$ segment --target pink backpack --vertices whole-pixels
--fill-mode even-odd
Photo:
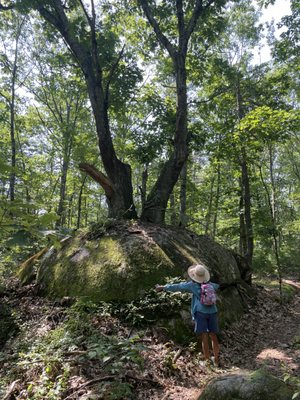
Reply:
[[[216,304],[216,301],[217,299],[215,290],[212,284],[210,283],[202,283],[201,286],[201,293],[200,302],[204,305],[208,306]]]

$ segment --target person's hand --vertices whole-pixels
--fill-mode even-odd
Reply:
[[[164,290],[164,286],[162,285],[156,285],[155,288],[156,291],[159,292],[163,291]]]

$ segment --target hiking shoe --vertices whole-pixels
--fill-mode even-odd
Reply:
[[[218,360],[217,363],[214,356],[211,357],[211,361],[212,365],[216,368],[219,368],[220,367],[220,363]]]
[[[209,360],[203,360],[199,362],[199,366],[203,369],[207,369],[211,370],[211,361]]]

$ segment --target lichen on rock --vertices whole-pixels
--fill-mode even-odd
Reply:
[[[253,372],[247,372],[247,371],[236,374],[227,375],[213,379],[206,387],[197,400],[276,400],[290,400],[293,395],[293,391],[285,382],[261,369]]]

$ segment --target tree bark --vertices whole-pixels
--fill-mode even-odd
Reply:
[[[88,175],[85,175],[81,185],[80,188],[78,199],[78,203],[77,218],[76,228],[78,229],[80,228],[81,220],[82,201],[82,197],[85,184],[87,176]]]
[[[174,192],[173,190],[170,196],[169,203],[170,201],[170,219],[171,225],[176,226],[177,222],[177,219],[175,207],[175,197]]]
[[[187,205],[186,207],[187,195],[187,162],[185,162],[180,175],[181,175],[180,195],[180,226],[185,227],[186,227],[187,223],[187,217],[186,213]]]
[[[140,188],[141,196],[141,204],[143,210],[145,204],[147,191],[148,172],[148,165],[145,165],[142,174],[142,183]]]
[[[215,199],[215,203],[214,207],[215,209],[214,214],[213,227],[212,231],[212,235],[211,235],[213,239],[216,237],[217,229],[217,225],[218,213],[220,197],[220,192],[221,174],[221,165],[218,157],[217,174],[217,183]]]
[[[158,223],[163,223],[169,198],[178,179],[183,166],[187,159],[188,155],[188,143],[189,139],[187,125],[188,117],[187,94],[187,87],[186,82],[187,78],[186,67],[186,62],[187,48],[190,37],[194,30],[199,19],[203,12],[212,2],[210,0],[204,8],[201,0],[196,0],[192,15],[186,23],[183,8],[183,4],[182,0],[176,0],[178,36],[178,47],[174,46],[163,33],[157,21],[154,17],[153,13],[147,0],[138,0],[148,21],[152,27],[162,47],[167,50],[173,62],[174,70],[176,78],[176,94],[177,98],[176,119],[176,123],[174,139],[174,150],[170,157],[165,163],[155,184],[148,196],[143,210],[141,216],[142,220]]]
[[[60,198],[57,212],[59,219],[56,224],[56,227],[64,226],[66,217],[65,212],[65,203],[67,186],[66,185],[70,159],[73,143],[73,138],[71,133],[68,129],[63,135],[64,144],[63,153],[63,160],[61,173],[60,192]],[[71,109],[69,104],[67,104],[66,121],[66,126],[70,126],[71,123],[70,118],[70,111]],[[74,120],[73,129],[75,128],[75,122]]]
[[[239,210],[239,253],[244,257],[247,252],[247,238],[245,224],[245,217],[244,196],[244,191],[243,189],[242,178],[240,178],[240,189]]]

